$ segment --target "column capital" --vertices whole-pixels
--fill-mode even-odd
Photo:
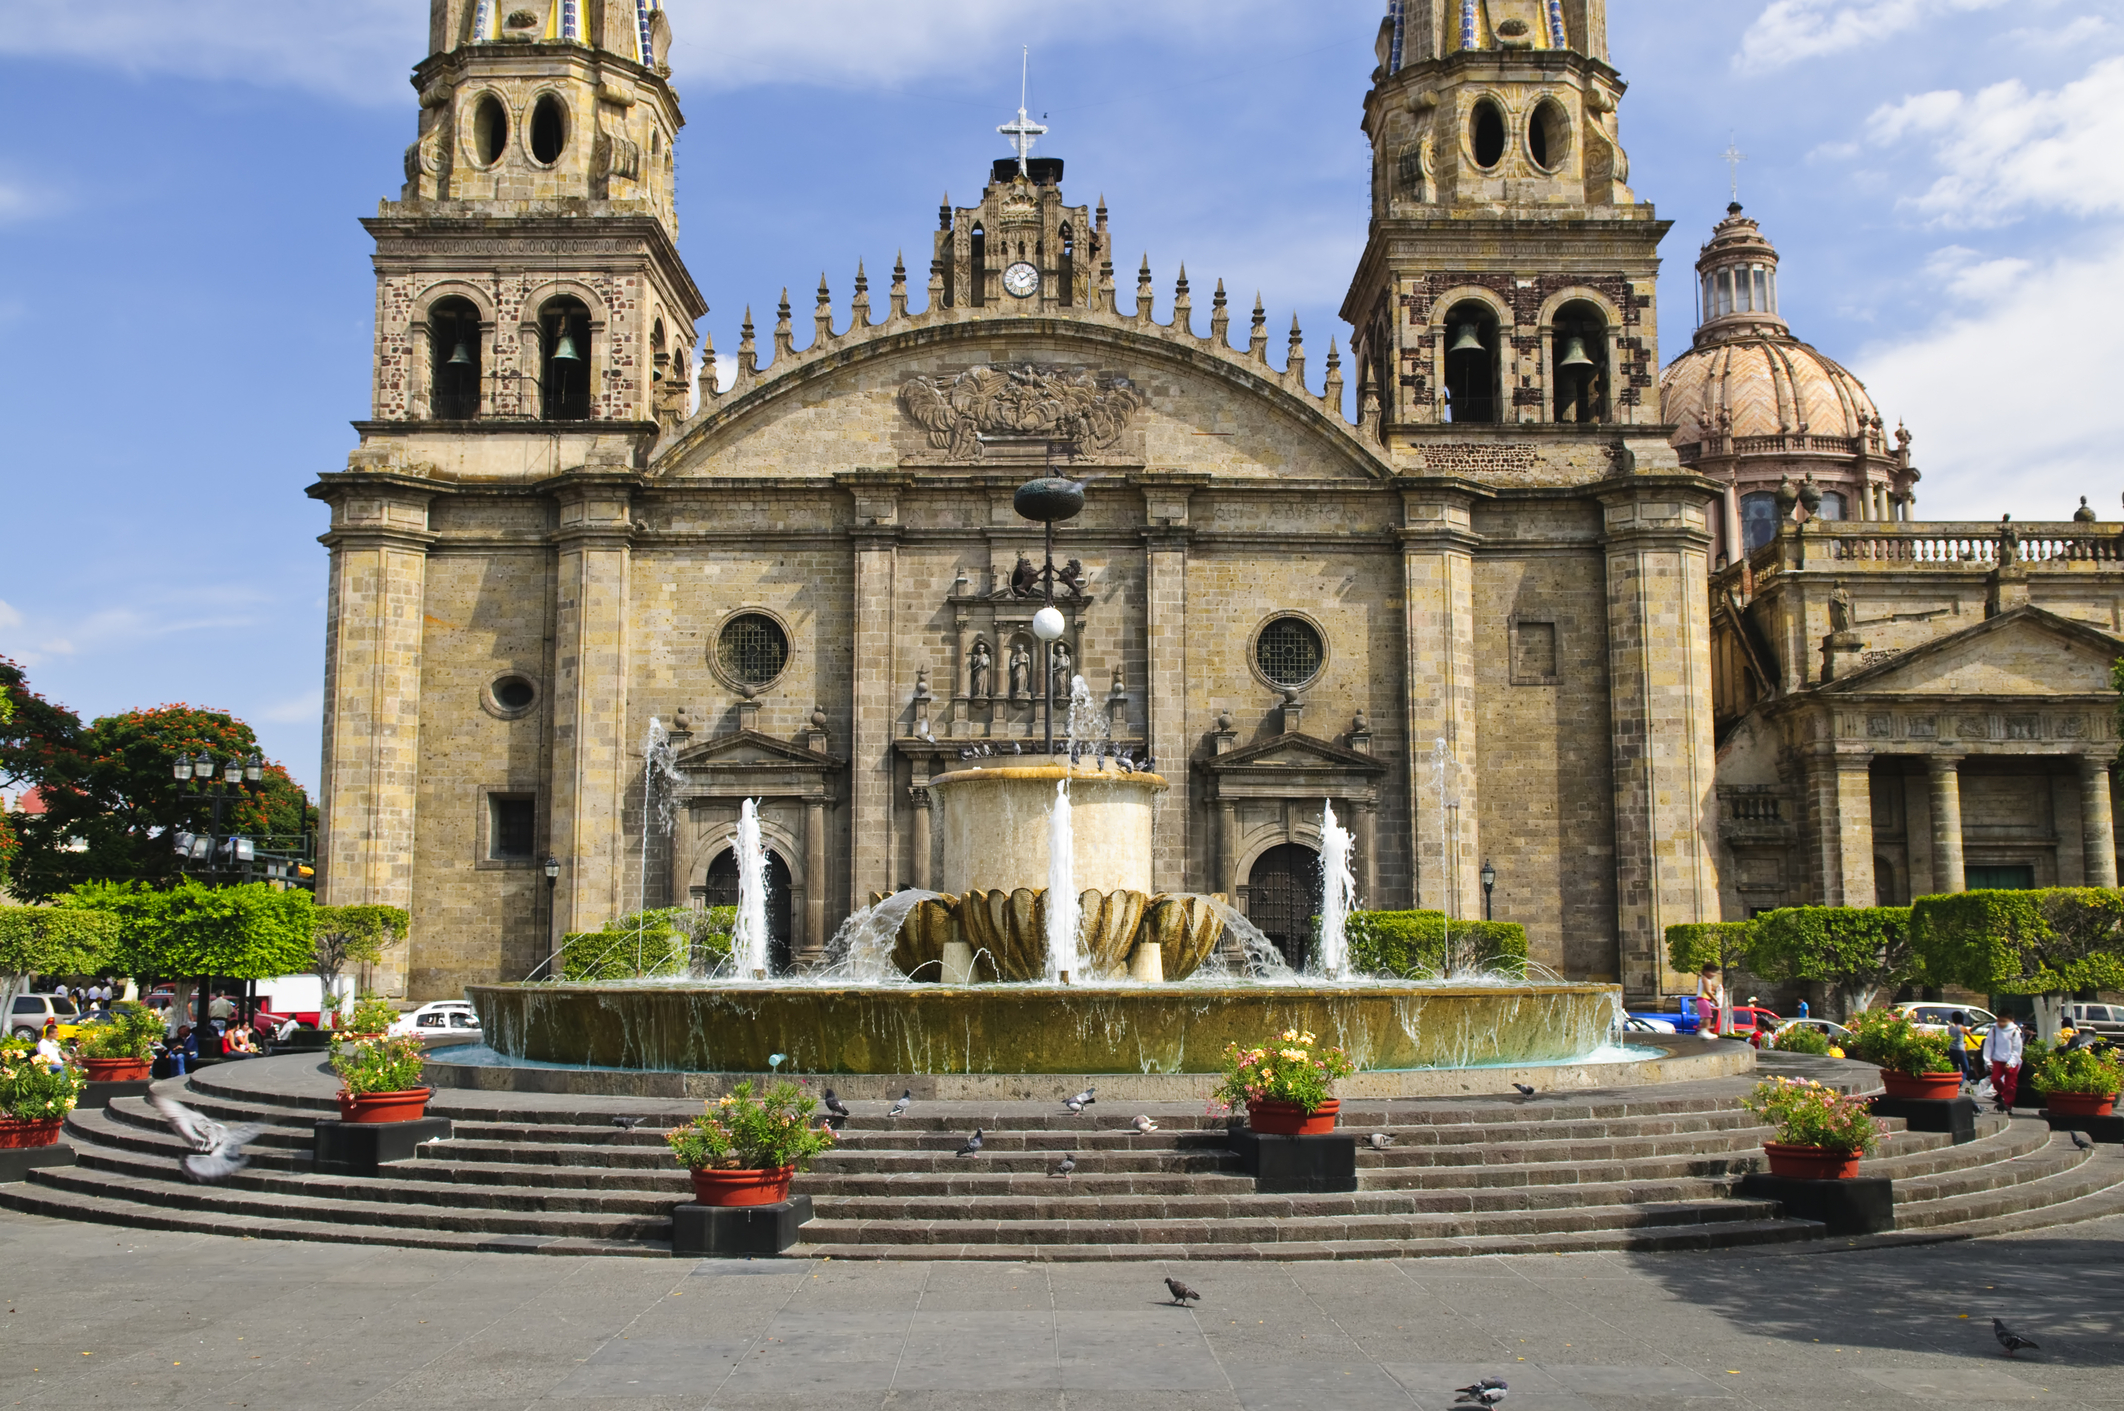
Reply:
[[[1924,757],[1929,773],[1938,774],[1956,771],[1960,763],[1966,759],[1966,755],[1955,753],[1931,753]]]

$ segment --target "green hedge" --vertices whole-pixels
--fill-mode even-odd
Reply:
[[[67,976],[86,974],[103,969],[115,946],[119,928],[118,919],[101,911],[71,908],[19,906],[0,906],[0,975],[34,974]]]
[[[729,956],[736,907],[656,909],[615,918],[599,931],[570,933],[562,938],[560,971],[564,979],[590,981],[636,978],[678,978],[705,971]]]
[[[1754,922],[1725,922],[1675,923],[1665,929],[1669,969],[1688,974],[1696,974],[1706,965],[1715,965],[1723,969],[1742,962],[1753,936]]]
[[[1746,965],[1751,972],[1771,981],[1808,981],[1832,985],[1837,989],[1849,1013],[1865,1009],[1883,989],[1892,991],[1906,984],[1928,983],[1926,969],[1912,946],[1909,907],[1802,907],[1777,909],[1754,919],[1746,950]]]
[[[1442,911],[1362,911],[1349,914],[1346,927],[1352,967],[1361,972],[1420,978],[1444,975],[1448,928]],[[1528,954],[1525,926],[1515,923],[1454,920],[1449,929],[1454,952],[1476,968],[1524,975]]]
[[[2124,988],[2124,891],[2106,888],[2051,888],[2036,890],[1981,890],[1921,897],[1912,906],[1912,940],[1934,984],[1955,984],[1994,994],[2060,994],[2083,990]]]

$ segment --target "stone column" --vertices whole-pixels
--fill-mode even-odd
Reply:
[[[932,821],[932,793],[926,785],[918,784],[909,789],[910,801],[913,805],[910,850],[910,874],[912,886],[923,891],[931,888]]]
[[[894,628],[894,603],[898,541],[897,490],[907,477],[875,472],[856,472],[840,477],[854,495],[853,722],[850,762],[851,790],[852,905],[861,906],[872,892],[890,892],[898,879],[894,876],[896,825],[894,730],[900,690]]]
[[[373,904],[396,906],[413,913],[412,938],[386,952],[377,972],[378,989],[395,996],[405,995],[411,943],[428,919],[413,894],[426,555],[435,535],[428,530],[429,491],[358,478],[359,465],[338,486],[331,477],[310,492],[332,506],[332,528],[323,539],[330,549],[321,772],[318,901],[328,905]]]
[[[1145,548],[1146,669],[1145,736],[1156,770],[1173,784],[1173,801],[1185,798],[1187,761],[1193,752],[1187,725],[1188,620],[1187,577],[1189,539],[1188,518],[1190,493],[1208,476],[1164,474],[1143,484],[1146,511]],[[1191,808],[1182,806],[1158,808],[1152,855],[1152,885],[1159,891],[1185,891]]]
[[[1958,772],[1961,756],[1934,755],[1927,758],[1930,793],[1933,862],[1932,889],[1935,893],[1959,892],[1965,890],[1961,815]]]
[[[829,936],[826,920],[826,900],[828,888],[826,852],[826,801],[812,798],[805,803],[804,828],[805,875],[803,955],[808,962],[823,960]]]
[[[583,474],[558,492],[557,577],[554,648],[551,841],[563,865],[555,890],[556,934],[595,929],[628,909],[624,800],[638,765],[629,735],[627,715],[629,671],[628,608],[631,590],[631,477]]]
[[[1664,971],[1664,930],[1670,924],[1718,919],[1720,906],[1715,869],[1714,747],[1711,732],[1707,509],[1712,501],[1694,479],[1643,476],[1654,484],[1614,488],[1601,496],[1605,516],[1619,973],[1627,995],[1658,996]]]
[[[1823,906],[1869,907],[1876,904],[1870,786],[1870,755],[1833,753],[1833,746],[1825,746],[1810,763],[1809,821],[1816,895]]]
[[[1218,883],[1212,890],[1225,892],[1228,897],[1236,898],[1240,880],[1237,874],[1239,842],[1239,828],[1236,803],[1223,799],[1217,804],[1219,826],[1217,871]]]
[[[1362,889],[1361,906],[1368,909],[1376,907],[1378,887],[1376,804],[1369,802],[1359,802],[1354,807],[1353,841],[1360,854],[1359,884]]]
[[[2118,885],[2109,760],[2102,757],[2084,755],[2077,758],[2080,782],[2085,885],[2093,887],[2114,887]]]
[[[1411,806],[1408,870],[1416,907],[1445,908],[1453,895],[1468,896],[1479,885],[1465,860],[1482,852],[1475,824],[1480,815],[1476,791],[1478,748],[1474,699],[1475,661],[1472,553],[1478,541],[1471,528],[1470,496],[1428,490],[1405,494],[1402,530],[1407,676],[1405,684],[1407,784]],[[1438,739],[1444,739],[1456,763],[1446,788],[1449,799],[1458,799],[1464,820],[1457,882],[1447,874],[1452,822],[1438,807],[1438,789],[1432,773],[1431,752]]]

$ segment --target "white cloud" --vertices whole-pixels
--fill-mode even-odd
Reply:
[[[24,619],[19,611],[3,600],[0,600],[0,630],[20,626]]]
[[[2031,92],[2018,80],[2009,80],[1968,95],[1952,89],[1921,94],[1878,108],[1867,120],[1867,137],[1876,145],[1928,142],[1933,164],[1943,171],[1924,193],[1904,197],[1900,203],[1945,226],[1981,226],[2007,223],[2034,208],[2084,215],[2124,210],[2124,165],[2116,157],[2124,141],[2124,56],[2098,61],[2085,76],[2056,90]]]
[[[1749,27],[1733,60],[1735,69],[1758,72],[1777,69],[1803,60],[1824,57],[1879,42],[1905,32],[1942,13],[1995,8],[2006,0],[1835,0],[1772,0]]]
[[[1916,435],[1914,458],[1925,474],[1919,489],[1919,516],[1926,519],[1993,519],[2004,508],[2031,520],[2066,520],[2084,494],[2106,520],[2116,518],[2119,484],[2112,450],[2114,331],[2104,319],[2041,319],[2041,348],[2030,352],[2031,310],[2081,308],[2091,291],[2124,286],[2124,235],[2102,250],[2043,261],[1984,261],[1954,246],[1935,255],[1925,271],[1951,312],[1918,333],[1870,345],[1852,362],[1887,417],[1906,419]]]

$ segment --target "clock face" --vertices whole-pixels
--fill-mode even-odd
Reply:
[[[1028,262],[1020,261],[1007,266],[1002,277],[1004,287],[1011,295],[1022,298],[1031,296],[1040,289],[1041,277],[1037,268]]]

